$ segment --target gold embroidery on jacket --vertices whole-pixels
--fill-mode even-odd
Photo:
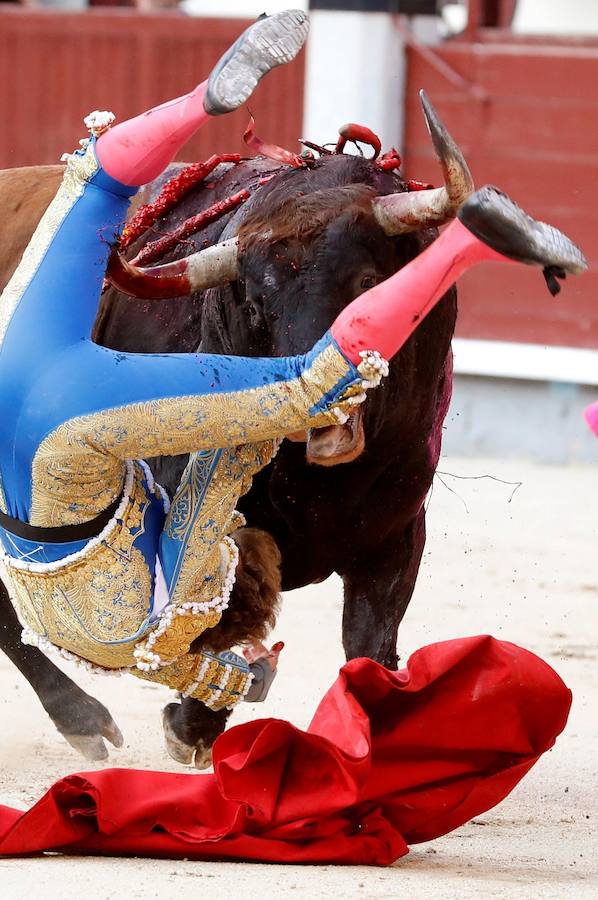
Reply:
[[[130,404],[70,419],[48,435],[37,450],[32,467],[32,490],[31,523],[48,527],[79,522],[101,512],[117,495],[122,485],[123,469],[118,460],[188,453],[203,449],[231,447],[255,441],[265,441],[310,425],[318,427],[337,422],[332,405],[345,409],[341,399],[310,418],[307,412],[350,373],[350,366],[334,345],[328,345],[316,358],[302,377],[235,392],[184,396]]]
[[[135,664],[133,650],[141,635],[147,631],[151,598],[151,574],[142,553],[133,545],[143,532],[145,515],[154,497],[145,493],[142,469],[136,464],[136,477],[130,500],[122,518],[106,540],[75,561],[55,570],[35,571],[17,569],[8,563],[8,570],[13,585],[20,619],[36,633],[62,648],[105,668],[114,669]]]
[[[223,596],[228,565],[222,565],[221,549],[222,539],[238,527],[238,515],[234,510],[239,498],[249,490],[254,475],[269,462],[273,454],[273,441],[251,444],[224,451],[212,470],[210,456],[207,460],[196,454],[192,456],[181,480],[181,485],[172,503],[164,528],[165,534],[181,543],[182,562],[174,583],[169,586],[170,603],[175,612],[164,632],[151,641],[151,652],[157,654],[163,662],[174,660],[187,653],[193,641],[207,630],[218,624],[224,607],[220,604],[181,615],[176,613],[177,607],[190,602],[207,604]]]
[[[89,519],[106,509],[121,492],[125,474],[125,462],[106,453],[100,452],[71,439],[70,420],[48,436],[39,447],[34,458],[32,480],[32,503],[30,515],[31,524],[46,527],[75,524]]]
[[[164,527],[165,534],[186,544],[182,565],[171,596],[171,601],[176,605],[188,600],[207,601],[220,594],[222,585],[221,577],[217,582],[218,591],[213,589],[213,581],[206,581],[206,573],[221,572],[220,540],[230,532],[226,526],[234,523],[235,508],[239,498],[250,488],[253,476],[269,462],[273,454],[273,442],[246,445],[223,452],[208,484],[203,486],[192,483],[194,476],[199,468],[197,457],[193,455],[181,482],[181,486],[174,499]],[[194,506],[201,501],[201,514],[196,521]],[[213,565],[206,566],[205,561],[208,556],[213,556]]]
[[[240,702],[251,684],[247,671],[216,659],[208,653],[188,653],[194,638],[220,621],[221,609],[175,617],[151,649],[170,663],[154,672],[138,670],[134,650],[153,632],[148,623],[148,610],[151,593],[151,576],[142,554],[132,545],[143,532],[145,515],[151,496],[146,492],[141,468],[135,463],[135,482],[122,526],[117,526],[105,542],[80,559],[55,571],[31,572],[8,567],[20,620],[37,635],[105,669],[127,668],[133,675],[180,690],[217,710]],[[224,585],[220,551],[222,538],[241,523],[234,507],[239,496],[249,488],[254,473],[270,460],[273,450],[272,441],[227,450],[221,455],[208,483],[199,480],[199,492],[190,496],[185,478],[166,529],[188,541],[174,595],[177,605],[187,602],[211,602]]]

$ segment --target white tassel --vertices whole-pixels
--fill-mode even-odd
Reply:
[[[95,137],[99,136],[111,127],[117,117],[112,112],[104,110],[104,111],[95,110],[85,117],[83,121],[86,127]]]

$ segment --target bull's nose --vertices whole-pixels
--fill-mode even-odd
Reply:
[[[306,454],[307,462],[314,464],[329,467],[351,462],[358,458],[365,448],[365,434],[363,424],[363,409],[359,406],[344,424],[331,425],[318,429],[309,430]]]

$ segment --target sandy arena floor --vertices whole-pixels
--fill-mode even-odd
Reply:
[[[458,496],[436,480],[429,511],[429,538],[416,593],[398,639],[403,659],[424,644],[460,635],[487,633],[522,644],[548,660],[574,691],[574,707],[564,735],[509,798],[495,809],[443,839],[417,847],[390,869],[192,863],[171,861],[50,857],[41,859],[0,860],[0,896],[5,900],[31,897],[142,900],[201,897],[218,898],[284,895],[296,898],[474,898],[586,898],[598,896],[596,840],[598,833],[598,678],[595,671],[598,652],[598,520],[595,503],[598,478],[596,467],[543,467],[527,463],[445,459],[440,471],[469,476],[487,473],[522,485],[508,502],[514,488],[488,479],[463,481],[447,475],[439,476]],[[305,727],[320,696],[333,680],[342,661],[340,640],[341,588],[337,578],[327,583],[287,595],[276,636],[286,640],[279,679],[266,708],[246,708],[234,716],[237,723],[255,714],[285,717]],[[59,776],[93,767],[75,754],[54,730],[27,684],[2,656],[0,660],[2,745],[0,749],[0,802],[25,808]],[[125,734],[125,749],[111,752],[110,765],[181,771],[163,751],[159,713],[169,694],[159,687],[122,679],[93,678],[76,673],[77,681],[106,704]],[[300,683],[292,677],[297,670],[304,674]]]

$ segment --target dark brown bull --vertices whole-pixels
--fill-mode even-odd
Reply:
[[[436,236],[433,226],[449,219],[472,186],[468,172],[456,148],[430,108],[426,109],[436,148],[442,159],[447,189],[413,192],[391,165],[361,157],[327,153],[299,167],[264,158],[220,166],[205,183],[198,184],[163,218],[131,246],[128,257],[135,257],[150,241],[175,230],[189,218],[242,190],[250,195],[242,206],[180,241],[159,262],[163,268],[134,270],[114,257],[110,276],[125,290],[165,299],[134,299],[112,289],[104,295],[94,338],[110,347],[135,352],[203,351],[251,356],[296,354],[309,349],[349,301],[414,258]],[[282,553],[284,590],[323,580],[335,571],[344,581],[343,643],[347,657],[368,656],[395,669],[397,631],[412,594],[425,540],[425,501],[439,457],[442,426],[451,394],[451,342],[456,316],[456,294],[452,289],[426,319],[392,362],[389,379],[347,425],[309,433],[306,444],[285,440],[273,464],[261,473],[241,505],[249,523],[272,533]],[[171,753],[189,762],[196,748],[205,748],[224,727],[226,715],[212,713],[195,700],[167,706],[165,720]],[[184,460],[155,460],[156,474],[171,493],[175,489]],[[179,261],[219,243],[221,261],[204,265],[207,254],[189,264]],[[73,734],[51,713],[60,730],[74,744]],[[91,729],[99,716],[97,709],[89,719]],[[28,677],[14,650],[11,655]]]

